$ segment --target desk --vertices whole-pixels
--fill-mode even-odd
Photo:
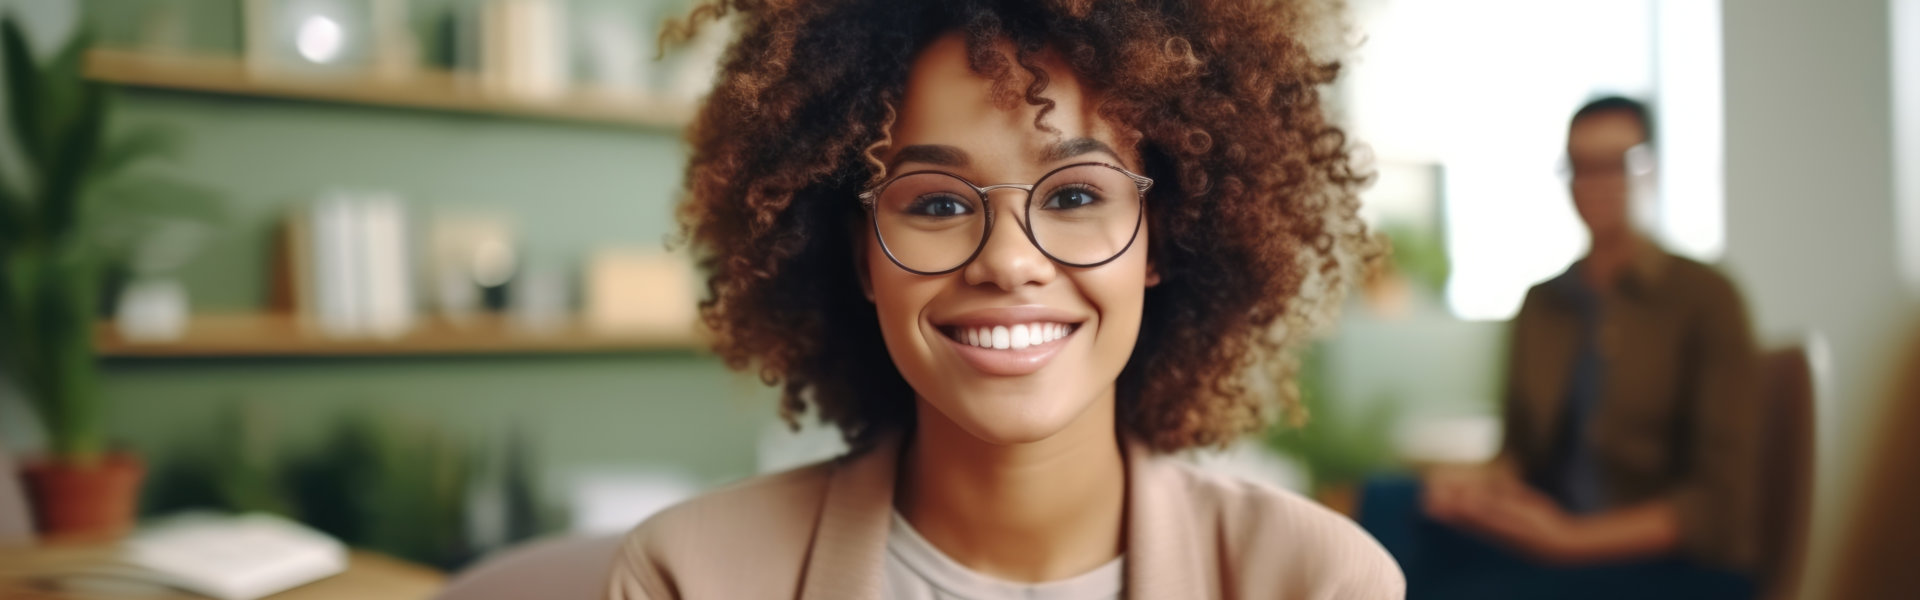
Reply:
[[[268,597],[272,600],[332,600],[336,599],[373,600],[420,600],[431,598],[443,585],[445,576],[436,570],[377,554],[355,551],[350,554],[348,569],[343,573]],[[115,598],[139,598],[143,600],[188,600],[205,598],[185,592],[170,595],[108,596],[70,593],[51,586],[39,576],[64,565],[98,561],[110,556],[112,548],[97,546],[29,546],[25,547],[0,547],[0,600],[109,600]]]

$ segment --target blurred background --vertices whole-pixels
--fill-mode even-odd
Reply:
[[[660,24],[689,10],[681,0],[0,0],[25,40],[7,52],[7,128],[0,164],[8,186],[72,179],[90,207],[62,225],[83,251],[0,243],[17,257],[40,247],[44,276],[63,283],[31,326],[0,333],[65,351],[59,378],[0,375],[0,436],[13,456],[138,457],[137,514],[153,518],[195,508],[281,514],[355,547],[446,573],[531,538],[621,532],[654,509],[714,485],[834,454],[833,431],[789,432],[774,419],[774,392],[707,355],[692,323],[698,276],[668,245],[686,152],[679,136],[710,80],[727,32],[719,27],[655,60]],[[1347,504],[1360,478],[1424,464],[1482,461],[1497,450],[1507,324],[1530,286],[1559,274],[1587,248],[1561,173],[1571,112],[1599,93],[1645,98],[1657,115],[1658,177],[1640,189],[1635,221],[1672,252],[1719,266],[1743,291],[1763,348],[1804,347],[1813,368],[1812,510],[1805,589],[1823,589],[1895,378],[1920,289],[1920,3],[1908,0],[1348,0],[1350,55],[1332,106],[1379,176],[1365,196],[1367,218],[1396,248],[1327,339],[1309,350],[1301,383],[1313,421],[1199,461]],[[61,171],[71,148],[49,139],[86,139],[104,168]],[[30,223],[0,232],[15,242],[61,237]]]

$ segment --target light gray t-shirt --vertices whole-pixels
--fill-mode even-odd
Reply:
[[[891,600],[1119,600],[1123,586],[1123,556],[1089,572],[1063,580],[1034,584],[1004,581],[973,572],[945,555],[923,538],[898,512],[894,512],[886,544],[887,550],[884,561],[884,598]]]

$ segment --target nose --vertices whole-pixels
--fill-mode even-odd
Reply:
[[[1009,293],[1024,285],[1044,285],[1057,276],[1057,267],[1027,236],[1021,225],[1024,216],[1024,191],[1004,189],[996,191],[1004,201],[995,207],[995,218],[987,237],[987,242],[978,255],[962,272],[969,285],[992,284]]]

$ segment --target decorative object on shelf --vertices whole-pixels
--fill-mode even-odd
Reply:
[[[657,331],[690,327],[696,320],[696,297],[693,287],[694,277],[690,262],[686,256],[636,248],[608,248],[595,252],[588,267],[586,313],[589,325],[595,333],[613,335],[641,331]]]
[[[112,297],[114,314],[121,335],[128,340],[157,341],[176,339],[183,335],[190,315],[190,298],[187,288],[170,274],[184,266],[197,254],[213,231],[206,224],[192,221],[170,221],[153,224],[133,236],[124,269],[130,278]]]
[[[477,313],[502,309],[507,299],[507,289],[519,267],[518,239],[512,220],[502,214],[463,210],[438,212],[431,217],[429,236],[430,257],[429,268],[435,305],[440,315],[455,325],[465,324]]]
[[[248,68],[257,76],[293,76],[362,69],[374,63],[377,46],[375,20],[377,11],[372,0],[246,0],[244,4],[246,28],[245,41]]]
[[[481,13],[481,82],[487,93],[528,100],[549,101],[565,96],[570,86],[568,46],[564,6],[556,0],[490,0]]]
[[[652,56],[653,48],[651,30],[642,25],[637,5],[623,3],[611,4],[603,3],[584,7],[576,13],[574,27],[580,33],[578,47],[585,80],[594,84],[596,89],[609,95],[638,94],[649,88],[653,65]]]
[[[209,193],[191,184],[127,171],[128,167],[169,149],[175,138],[153,129],[109,137],[107,90],[82,78],[81,63],[90,36],[77,34],[47,65],[38,64],[18,22],[10,15],[0,20],[10,124],[26,180],[0,182],[0,372],[24,392],[49,432],[50,453],[24,468],[42,532],[56,539],[113,537],[130,528],[143,467],[137,456],[108,449],[104,419],[106,409],[97,384],[94,344],[94,319],[105,267],[119,259],[127,243],[155,219],[207,217],[220,212]]]

